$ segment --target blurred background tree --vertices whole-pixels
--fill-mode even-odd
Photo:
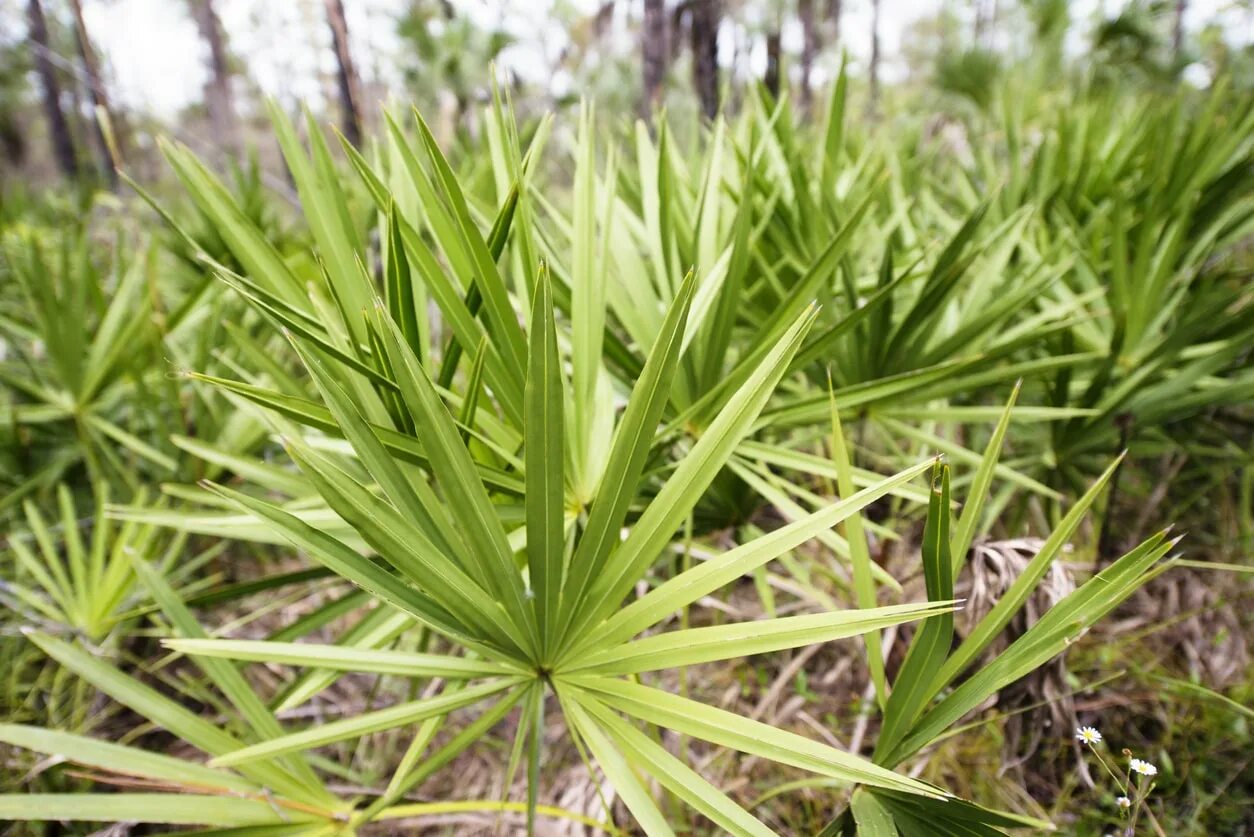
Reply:
[[[476,132],[477,105],[487,100],[492,65],[523,115],[570,107],[583,95],[598,101],[605,113],[646,115],[665,107],[683,123],[689,115],[710,119],[722,108],[737,109],[758,83],[792,99],[799,111],[812,114],[847,53],[851,95],[873,112],[879,97],[907,98],[912,106],[959,118],[993,110],[1006,79],[1047,91],[1076,83],[1207,86],[1223,76],[1241,89],[1253,85],[1254,4],[1247,0],[1135,0],[1077,3],[1060,0],[974,0],[886,4],[879,0],[545,0],[531,5],[489,0],[306,0],[268,5],[257,0],[193,0],[163,5],[154,0],[0,0],[0,131],[7,173],[112,180],[114,153],[124,156],[133,174],[159,169],[152,134],[170,130],[222,164],[256,148],[264,171],[281,178],[276,155],[265,138],[262,99],[273,96],[289,113],[301,102],[355,141],[374,129],[379,106],[389,100],[414,103],[449,131]],[[172,71],[152,72],[159,60]]]
[[[213,129],[215,144],[230,154],[237,150],[239,139],[232,84],[232,68],[226,44],[226,37],[214,0],[189,0],[189,8],[208,53],[208,72],[203,95]]]

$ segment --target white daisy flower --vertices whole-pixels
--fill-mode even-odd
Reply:
[[[1132,806],[1132,802],[1128,796],[1120,796],[1116,799],[1116,803],[1119,808],[1124,810],[1128,809]]]
[[[1133,758],[1130,762],[1130,769],[1135,772],[1143,776],[1152,777],[1156,775],[1158,771],[1156,766],[1144,760]]]
[[[1078,727],[1074,737],[1083,743],[1091,746],[1101,742],[1103,739],[1101,734],[1096,728],[1089,726]]]

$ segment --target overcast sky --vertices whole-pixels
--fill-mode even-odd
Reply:
[[[84,4],[88,28],[104,54],[117,96],[130,107],[165,117],[200,99],[205,78],[204,47],[182,1],[172,0],[88,0]],[[320,80],[334,70],[321,0],[218,0],[218,8],[232,51],[246,62],[248,73],[266,93],[284,99],[320,100]],[[502,68],[534,82],[545,81],[550,70],[544,56],[558,55],[567,36],[563,27],[549,23],[549,10],[557,5],[594,10],[601,0],[454,0],[454,4],[484,26],[503,26],[518,43],[501,57]],[[398,42],[394,32],[396,15],[408,4],[407,0],[344,0],[356,59],[363,77],[394,83]],[[945,0],[882,0],[881,35],[888,78],[900,69],[895,61],[903,29],[919,17],[935,13]],[[869,53],[870,0],[845,0],[842,43],[856,59]],[[1249,40],[1251,22],[1245,14],[1228,10],[1231,0],[1190,0],[1188,26],[1193,29],[1222,12],[1234,39]],[[1112,13],[1123,0],[1072,0],[1073,21],[1088,21],[1099,8]],[[619,0],[618,24],[621,29],[624,15],[639,16],[638,2]],[[785,49],[794,49],[799,33],[784,30]],[[1005,8],[1014,0],[1001,0]]]

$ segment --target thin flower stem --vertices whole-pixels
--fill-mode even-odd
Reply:
[[[1128,790],[1130,786],[1127,782],[1121,781],[1119,776],[1113,770],[1098,750],[1090,744],[1089,748],[1093,753],[1099,762],[1106,771],[1114,780],[1120,791],[1124,795],[1129,795]]]
[[[1136,800],[1133,810],[1129,827],[1134,833],[1136,824],[1145,800],[1154,787],[1154,781],[1150,780],[1148,786],[1142,789],[1138,780]]]

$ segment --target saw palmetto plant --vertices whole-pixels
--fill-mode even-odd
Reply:
[[[1179,562],[1152,506],[1118,548],[1100,547],[1123,476],[1152,456],[1230,456],[1249,421],[1251,304],[1244,240],[1254,214],[1248,187],[1254,118],[1219,92],[1203,103],[1144,102],[1133,112],[1095,95],[1067,113],[971,110],[962,153],[937,153],[922,130],[876,132],[846,117],[848,81],[842,73],[813,127],[784,98],[752,93],[737,115],[692,127],[665,120],[618,134],[587,104],[574,119],[519,121],[495,89],[477,140],[447,149],[418,114],[391,113],[361,148],[271,107],[272,125],[299,204],[299,216],[281,224],[252,171],[231,188],[183,145],[162,144],[186,202],[174,208],[133,184],[167,230],[146,246],[124,244],[107,279],[85,233],[6,237],[0,375],[6,385],[3,475],[5,650],[25,649],[3,695],[36,694],[0,724],[0,740],[27,793],[0,794],[2,819],[198,826],[226,835],[379,833],[462,814],[616,833],[980,835],[1051,828],[1051,809],[1022,796],[972,793],[931,758],[973,735],[1003,690],[1060,656],[1139,589]],[[963,631],[955,589],[979,543],[1031,534],[1040,545]],[[761,711],[790,686],[810,700],[803,664],[818,648],[843,655],[837,711],[790,724]],[[587,775],[596,805],[567,805],[552,790],[567,769]],[[491,791],[460,791],[455,776],[474,759],[490,760],[499,774]],[[1030,600],[1053,571],[1075,580],[1048,610],[1025,619]],[[788,653],[796,653],[757,710],[743,702]],[[1196,480],[1248,499],[1251,488],[1225,471]],[[837,731],[846,714],[860,719],[852,741]]]
[[[54,523],[47,520],[34,503],[25,503],[26,530],[13,529],[6,542],[15,567],[7,575],[3,597],[5,605],[23,615],[26,622],[56,633],[72,632],[97,645],[106,639],[120,623],[137,617],[142,597],[131,567],[132,556],[142,556],[167,575],[178,561],[178,577],[187,582],[221,549],[219,545],[198,556],[188,547],[184,533],[170,537],[158,527],[132,523],[116,524],[104,515],[109,489],[98,485],[93,507],[79,511],[68,488],[62,484],[57,491],[59,514]],[[195,589],[187,588],[184,593],[191,596]]]
[[[632,509],[683,349],[696,279],[689,277],[672,303],[616,427],[601,479],[585,509],[571,515],[566,465],[579,453],[577,423],[566,433],[566,384],[549,276],[540,267],[528,332],[516,356],[498,358],[502,379],[521,385],[521,439],[476,438],[491,411],[486,402],[456,419],[402,326],[413,319],[411,278],[404,261],[422,252],[389,254],[386,299],[359,313],[343,309],[345,333],[313,332],[299,310],[258,289],[255,297],[288,331],[322,398],[326,421],[349,446],[343,453],[317,449],[290,420],[275,418],[290,454],[324,501],[383,562],[379,563],[272,503],[223,487],[210,488],[267,523],[293,545],[441,637],[447,653],[410,655],[381,651],[365,656],[326,646],[183,639],[171,647],[195,655],[443,678],[449,685],[431,697],[304,730],[263,736],[245,748],[214,750],[217,765],[281,765],[291,754],[373,732],[439,720],[455,709],[483,704],[483,725],[519,704],[527,718],[541,718],[546,697],[556,696],[570,732],[605,773],[639,821],[651,829],[669,829],[635,772],[642,769],[712,821],[739,832],[762,833],[766,828],[640,731],[639,724],[667,729],[843,780],[942,798],[945,793],[839,750],[645,685],[638,676],[655,670],[729,659],[877,630],[953,608],[950,601],[833,612],[667,632],[637,639],[641,632],[845,518],[927,468],[924,462],[800,521],[678,575],[626,608],[620,607],[661,556],[735,446],[749,431],[804,337],[814,315],[803,311],[648,500],[621,544],[619,534]],[[419,760],[434,728],[428,724],[419,733],[389,792],[349,818],[350,824],[374,818],[429,772]],[[538,771],[542,751],[530,721],[520,726],[517,747]],[[471,253],[488,245],[464,215],[460,237]],[[350,263],[347,280],[360,293],[361,265]],[[502,333],[523,335],[515,321],[501,318]],[[355,322],[372,351],[347,333]],[[472,453],[482,444],[492,453],[483,464]],[[505,289],[488,287],[482,291],[485,302]]]
[[[57,515],[47,518],[31,500],[24,503],[24,524],[11,526],[3,547],[4,583],[0,590],[0,603],[26,628],[35,628],[54,635],[78,637],[88,648],[116,653],[152,604],[131,568],[135,555],[150,564],[188,597],[215,583],[204,567],[222,551],[223,543],[213,544],[197,552],[188,547],[187,536],[147,524],[117,523],[103,515],[109,492],[104,483],[98,484],[90,507],[77,505],[68,486],[57,486]],[[25,643],[15,630],[0,638],[10,662],[5,679],[5,700],[14,718],[79,729],[96,726],[101,718],[90,715],[94,697],[85,682],[47,660],[18,653],[17,648]]]
[[[1086,358],[1083,363],[1059,367],[1043,387],[1044,404],[1081,411],[1051,426],[1043,464],[1055,470],[1050,483],[1074,489],[1104,456],[1131,445],[1134,453],[1161,451],[1182,417],[1193,423],[1199,415],[1226,424],[1250,397],[1249,348],[1254,337],[1254,310],[1242,250],[1254,220],[1250,186],[1252,110],[1247,98],[1220,85],[1200,103],[1181,96],[1151,105],[1102,96],[1049,117],[1056,125],[1043,143],[1026,146],[1024,115],[1009,109],[1001,133],[984,137],[975,163],[961,171],[957,181],[968,202],[979,200],[980,183],[1002,183],[991,210],[1009,219],[1029,206],[1042,214],[1031,233],[1035,247],[1048,250],[1062,244],[1069,263],[1062,280],[1041,287],[1037,305],[1059,305],[1077,314],[1048,336],[1053,353]],[[1003,172],[1002,157],[1026,161]]]
[[[111,270],[99,267],[93,260],[88,235],[81,229],[65,231],[31,230],[11,234],[3,241],[6,281],[18,290],[16,298],[6,294],[7,310],[0,312],[0,334],[9,348],[8,357],[0,361],[0,376],[8,393],[2,417],[6,432],[21,440],[17,457],[4,470],[0,508],[12,506],[36,490],[49,488],[71,469],[82,468],[93,479],[138,488],[140,471],[168,475],[177,467],[166,437],[176,425],[177,414],[168,380],[156,362],[161,342],[151,314],[150,284],[155,266],[155,252],[138,248],[127,262],[119,259]]]

